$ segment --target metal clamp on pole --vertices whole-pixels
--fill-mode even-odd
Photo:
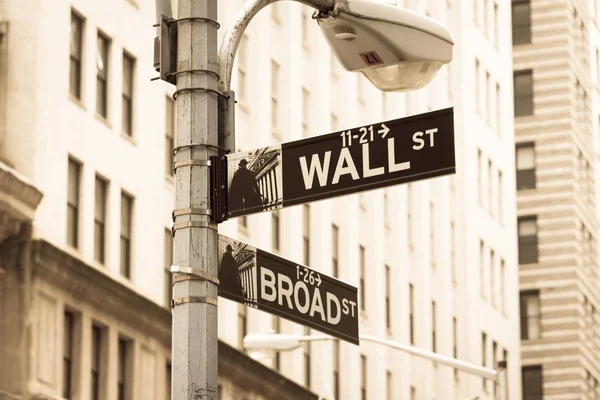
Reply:
[[[182,267],[174,265],[170,267],[170,272],[191,275],[198,278],[198,280],[209,281],[219,286],[220,281],[217,277],[207,274],[201,270],[189,267]],[[187,280],[186,278],[179,280]]]
[[[191,297],[187,297],[172,299],[171,304],[172,308],[178,305],[180,305],[188,303],[203,303],[210,304],[214,306],[218,307],[218,301],[215,299],[204,296],[189,296]]]

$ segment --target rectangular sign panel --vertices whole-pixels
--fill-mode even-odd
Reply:
[[[233,217],[345,195],[455,173],[455,159],[453,107],[417,115],[365,126],[245,152],[240,152],[227,155],[227,216]]]
[[[268,312],[357,345],[359,344],[359,328],[357,304],[357,288],[316,271],[223,235],[219,235],[219,296]]]

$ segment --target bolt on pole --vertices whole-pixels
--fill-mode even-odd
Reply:
[[[177,89],[174,94],[176,103],[177,127],[175,161],[175,186],[176,192],[174,218],[173,264],[175,268],[172,307],[172,400],[218,400],[218,307],[218,235],[217,226],[211,222],[210,185],[210,166],[209,157],[217,155],[218,136],[217,47],[217,0],[178,0],[177,31]]]

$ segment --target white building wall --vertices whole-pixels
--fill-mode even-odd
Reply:
[[[408,343],[409,282],[415,286],[415,346],[431,350],[431,300],[437,303],[437,352],[453,355],[452,316],[458,318],[458,356],[464,360],[481,364],[481,330],[489,336],[487,366],[491,366],[491,339],[509,352],[510,400],[520,397],[514,174],[510,48],[510,2],[498,0],[500,53],[473,23],[473,5],[455,1],[432,3],[406,0],[406,7],[423,14],[427,11],[451,28],[456,42],[451,83],[445,66],[429,87],[410,94],[381,94],[363,78],[331,65],[330,49],[312,20],[309,34],[310,51],[302,46],[301,12],[312,13],[307,7],[287,1],[279,5],[280,24],[273,22],[272,7],[261,12],[247,30],[246,99],[238,95],[236,148],[243,150],[302,138],[302,86],[311,94],[309,131],[311,136],[455,105],[457,175],[412,184],[412,207],[407,209],[407,185],[386,189],[389,214],[385,216],[383,190],[311,204],[311,267],[331,274],[331,223],[340,228],[340,280],[359,286],[359,244],[366,248],[366,311],[360,314],[361,332]],[[154,4],[151,0],[98,2],[86,0],[63,1],[31,3],[31,13],[24,16],[14,1],[7,2],[16,32],[25,33],[21,19],[38,27],[28,34],[38,44],[34,49],[12,42],[10,58],[11,82],[5,157],[39,186],[45,196],[36,213],[35,233],[159,303],[164,303],[164,229],[170,226],[174,192],[172,179],[164,174],[165,98],[174,88],[163,82],[149,82],[157,74],[152,67]],[[393,399],[410,398],[410,387],[416,388],[416,399],[460,399],[482,394],[482,380],[461,373],[456,381],[451,369],[368,343],[359,347],[343,343],[340,347],[341,400],[360,399],[360,353],[368,355],[367,390],[369,400],[385,398],[387,369],[393,375]],[[506,263],[504,314],[480,296],[479,238]],[[474,57],[502,88],[501,135],[496,133],[475,110]],[[79,102],[68,98],[69,23],[71,6],[85,17],[83,100]],[[71,154],[83,163],[80,224],[82,249],[72,250],[66,244],[67,155]],[[502,224],[478,203],[477,147],[503,172]],[[93,259],[94,175],[98,173],[109,179],[107,266],[99,266]],[[95,115],[95,76],[96,28],[111,36],[108,122]],[[120,190],[135,195],[132,276],[130,282],[119,275]],[[123,48],[136,56],[133,140],[121,134],[121,78]],[[248,230],[241,230],[235,219],[222,224],[219,232],[271,251],[271,213],[248,216]],[[289,259],[302,261],[302,206],[280,210],[281,238],[280,255]],[[332,382],[332,343],[312,344],[312,389],[319,391]],[[221,298],[219,328],[222,340],[238,346],[238,305]],[[274,133],[271,128],[271,58],[280,63],[280,128]],[[298,382],[304,382],[302,349],[282,355],[282,372]],[[265,332],[271,329],[272,316],[252,309],[248,311],[248,332]],[[392,328],[385,328],[385,264],[391,267]],[[220,37],[242,1],[219,2]],[[450,220],[455,222],[455,253],[456,283],[452,280]],[[430,203],[434,203],[434,267],[431,258]],[[303,327],[282,320],[282,332],[303,333]],[[411,246],[407,229],[409,213],[413,228]],[[499,297],[499,276],[491,282]],[[233,80],[233,89],[238,84],[237,68]],[[332,112],[337,116],[337,126],[332,126]],[[359,85],[364,93],[358,102]],[[491,11],[492,0],[485,2]]]

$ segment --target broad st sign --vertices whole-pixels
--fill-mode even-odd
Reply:
[[[227,217],[233,217],[345,195],[455,173],[455,159],[453,107],[403,118],[379,123],[259,149],[227,155],[226,160],[228,189],[227,196]]]
[[[219,234],[219,296],[268,312],[357,345],[359,344],[359,328],[357,302],[357,288],[302,265],[298,264],[225,236]]]

